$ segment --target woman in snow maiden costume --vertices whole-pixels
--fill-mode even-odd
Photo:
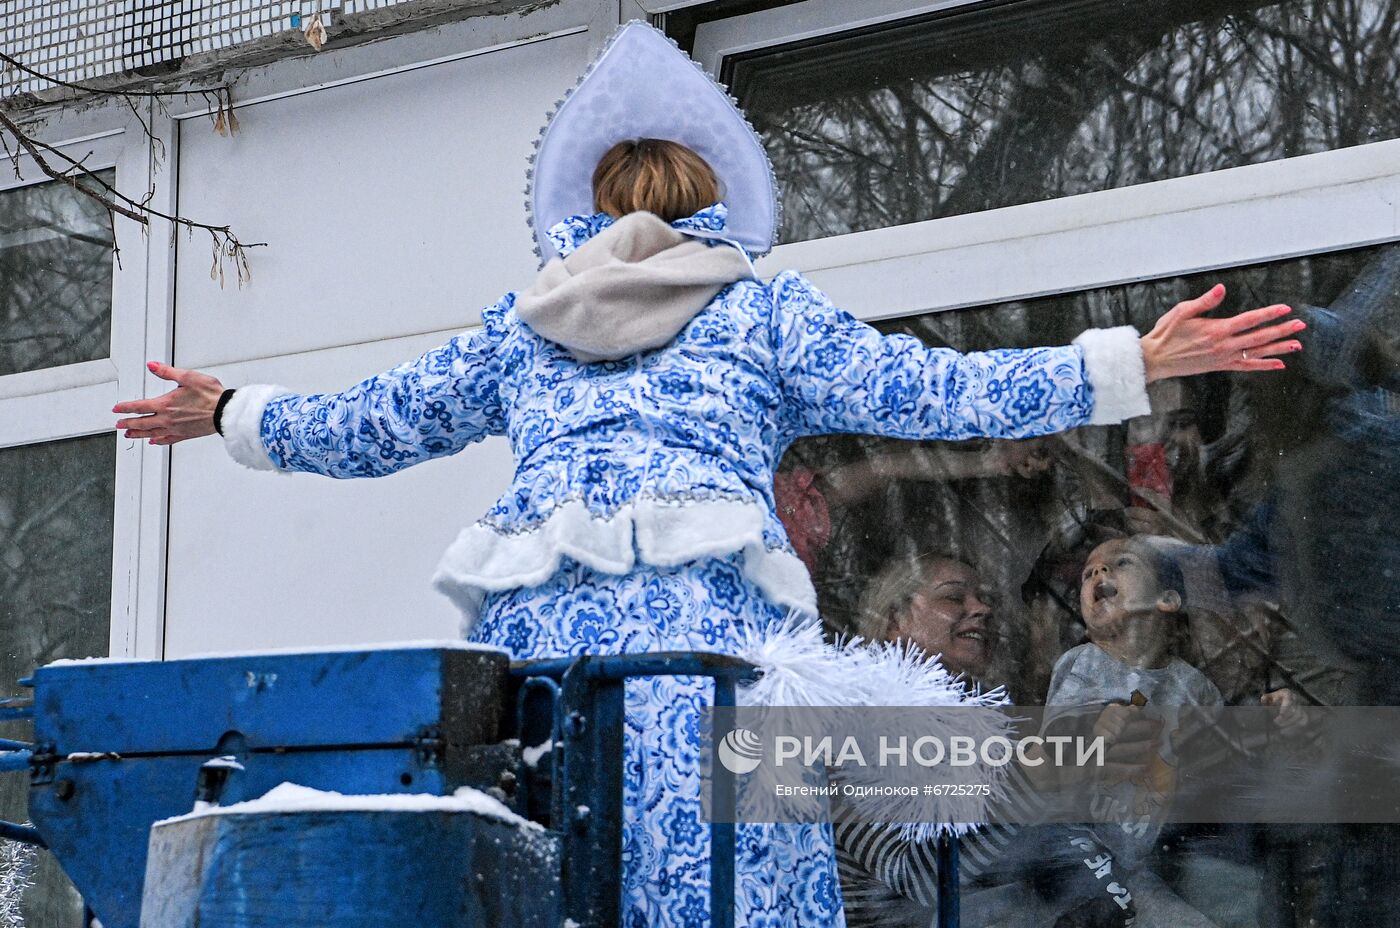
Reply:
[[[1223,299],[1223,288],[1173,308],[1145,338],[1131,328],[1085,332],[1072,346],[962,354],[879,333],[836,308],[799,272],[758,280],[749,259],[770,250],[778,222],[774,180],[760,142],[731,100],[661,33],[635,22],[621,29],[547,124],[534,160],[529,198],[536,241],[546,263],[535,283],[484,310],[481,326],[418,358],[336,394],[306,395],[264,384],[228,391],[211,376],[152,364],[154,373],[181,385],[160,398],[118,404],[128,436],[167,444],[220,430],[231,456],[247,466],[347,477],[375,477],[459,450],[487,435],[508,435],[517,462],[513,484],[481,521],[465,529],[442,559],[434,584],[461,607],[467,635],[520,658],[683,649],[740,653],[763,660],[768,673],[753,698],[813,704],[867,697],[857,674],[848,691],[817,687],[822,673],[803,674],[818,638],[814,588],[774,512],[773,473],[787,445],[800,436],[855,431],[910,439],[1023,438],[1146,414],[1148,380],[1216,370],[1271,370],[1283,366],[1274,356],[1296,349],[1287,307],[1270,307],[1221,321],[1201,318]],[[708,923],[708,829],[700,819],[698,715],[710,692],[706,681],[667,677],[629,684],[624,881],[626,923],[641,927]],[[739,924],[825,926],[843,923],[829,826],[740,826],[737,897]],[[934,660],[913,661],[945,703],[960,695]]]

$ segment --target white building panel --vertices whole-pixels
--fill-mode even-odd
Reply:
[[[514,466],[505,439],[493,438],[448,458],[431,461],[385,478],[352,480],[248,470],[232,462],[216,439],[188,442],[172,448],[164,656],[172,659],[200,652],[458,637],[456,608],[428,585],[434,566],[458,531],[481,515],[508,484]],[[338,389],[446,341],[451,332],[210,369],[227,383],[275,382],[309,392]]]
[[[180,238],[176,275],[175,364],[212,371],[229,385],[271,381],[305,393],[341,389],[417,355],[477,321],[482,307],[530,281],[536,268],[521,195],[528,153],[544,114],[586,63],[588,33],[575,33],[263,102],[240,109],[243,132],[231,139],[215,136],[201,120],[185,120],[179,146],[180,208],[184,214],[222,217],[248,241],[268,241],[271,247],[252,251],[253,283],[247,288],[211,285],[206,240]],[[350,481],[249,472],[230,461],[216,441],[192,442],[172,449],[164,657],[208,651],[456,636],[456,610],[428,586],[436,560],[462,527],[480,516],[509,481],[512,463],[505,441],[497,439],[388,478]]]
[[[228,222],[244,242],[266,241],[270,247],[251,249],[252,285],[239,289],[230,279],[223,289],[210,284],[209,237],[180,235],[176,308],[176,365],[196,367],[468,326],[504,292],[528,283],[536,269],[522,196],[528,155],[552,102],[571,84],[586,62],[588,34],[577,33],[245,106],[238,110],[241,131],[229,139],[213,133],[206,119],[187,119],[181,125],[179,206],[182,214]]]

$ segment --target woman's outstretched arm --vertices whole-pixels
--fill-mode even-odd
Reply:
[[[1129,326],[1087,331],[1068,346],[961,353],[947,348],[931,348],[907,335],[884,335],[833,306],[826,296],[798,273],[780,274],[770,287],[775,304],[774,339],[792,436],[848,431],[909,439],[1030,438],[1089,424],[1112,424],[1150,412],[1145,386],[1154,380],[1215,371],[1267,371],[1284,367],[1278,356],[1302,348],[1293,337],[1304,325],[1299,320],[1278,321],[1292,310],[1279,304],[1224,319],[1203,318],[1225,299],[1222,285],[1169,310],[1146,337]]]
[[[236,461],[256,469],[300,471],[341,478],[382,476],[429,459],[453,453],[486,435],[504,433],[505,421],[497,394],[498,366],[494,351],[496,336],[490,321],[481,329],[461,335],[415,359],[337,393],[302,395],[280,387],[260,384],[237,388],[220,411],[221,432],[228,452]],[[215,411],[225,388],[215,377],[196,371],[178,369],[152,362],[151,372],[178,385],[176,389],[153,399],[118,403],[113,412],[141,414],[116,423],[126,436],[164,445],[215,433]]]

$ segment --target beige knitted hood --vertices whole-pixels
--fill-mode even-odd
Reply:
[[[710,245],[681,233],[652,213],[638,212],[626,215],[563,258],[554,258],[543,268],[532,286],[518,295],[515,306],[518,317],[541,336],[559,344],[581,362],[614,360],[667,345],[721,290],[736,281],[754,276],[750,262],[736,247]]]

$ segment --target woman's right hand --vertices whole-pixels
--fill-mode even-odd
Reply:
[[[170,445],[188,439],[214,434],[214,412],[225,388],[217,378],[197,371],[178,369],[151,360],[147,365],[149,370],[158,377],[178,384],[177,388],[161,396],[146,400],[123,401],[113,407],[113,413],[140,414],[136,417],[118,420],[115,428],[126,431],[124,437],[132,439],[148,439],[152,445]]]

